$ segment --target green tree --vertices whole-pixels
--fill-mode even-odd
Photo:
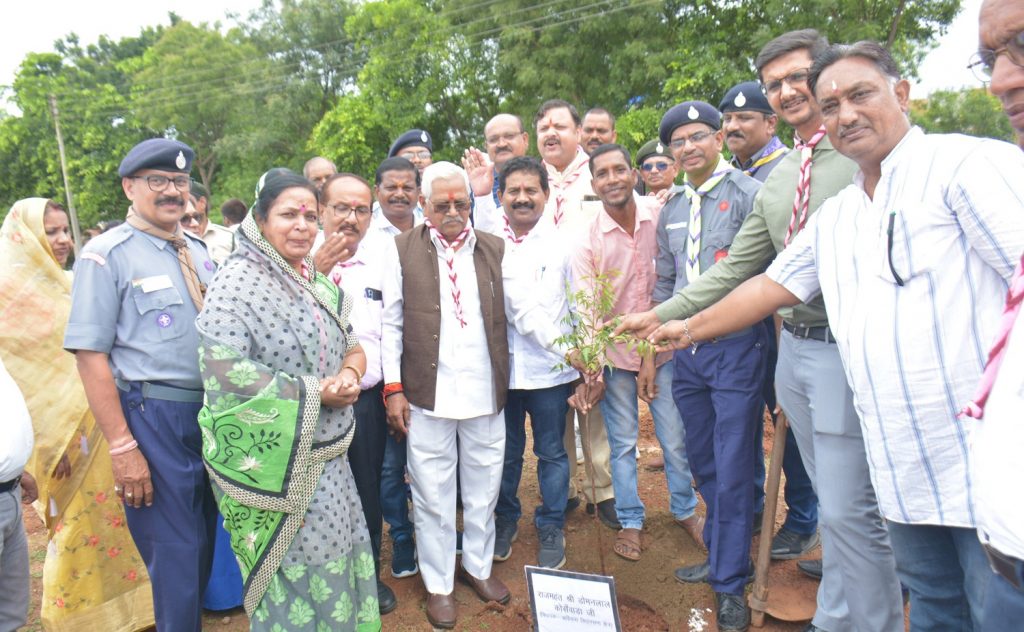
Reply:
[[[927,99],[911,101],[911,120],[927,131],[935,133],[961,133],[981,137],[987,137],[1014,142],[1016,137],[1002,109],[1000,102],[983,88],[967,88],[957,91],[945,90],[931,93]]]

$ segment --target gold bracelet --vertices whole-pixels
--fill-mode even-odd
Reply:
[[[352,365],[344,365],[341,370],[348,369],[353,370],[357,376],[357,381],[361,382],[365,373],[360,372],[358,368]]]

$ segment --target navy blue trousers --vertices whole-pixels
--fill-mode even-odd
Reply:
[[[794,433],[789,431],[786,436],[786,446],[783,459],[783,470],[785,477],[783,496],[788,509],[783,527],[796,533],[808,536],[817,530],[818,500],[802,460]],[[766,331],[766,375],[764,385],[764,400],[769,411],[774,411],[777,403],[774,384],[775,372],[778,356],[778,346],[773,317],[769,316],[762,323]],[[764,507],[766,472],[763,448],[763,424],[759,423],[757,429],[755,465],[755,512],[763,511]]]
[[[131,383],[129,392],[119,391],[122,408],[130,430],[148,462],[154,491],[153,506],[137,508],[125,507],[127,524],[151,578],[156,625],[160,632],[201,631],[201,601],[211,572],[216,521],[218,514],[209,480],[201,456],[202,441],[197,419],[202,403],[185,403],[142,397],[140,383]]]
[[[380,549],[382,534],[381,477],[387,434],[386,412],[383,404],[381,383],[362,392],[353,406],[356,426],[353,440],[348,451],[348,457],[370,536],[376,566],[379,574]]]
[[[749,567],[754,505],[754,473],[756,427],[762,422],[764,377],[766,364],[765,341],[766,333],[763,327],[756,326],[747,334],[713,343],[700,344],[695,353],[688,350],[676,352],[674,360],[673,396],[686,430],[686,448],[691,470],[708,510],[703,537],[709,552],[709,583],[714,591],[739,595],[743,594]]]

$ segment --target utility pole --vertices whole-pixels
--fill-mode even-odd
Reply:
[[[64,144],[61,131],[57,101],[55,95],[49,94],[49,103],[55,126],[56,135],[63,178],[66,194],[66,199],[68,211],[70,217],[74,243],[74,252],[75,250],[76,259],[82,246],[82,237],[76,210],[75,210],[66,161]]]

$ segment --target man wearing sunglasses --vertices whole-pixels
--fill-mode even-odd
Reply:
[[[1020,388],[1024,367],[1024,318],[1020,317],[1024,296],[1024,264],[1018,257],[1016,273],[1012,280],[996,337],[990,344],[985,371],[968,410],[970,416],[978,419],[973,438],[973,475],[976,486],[975,506],[979,536],[993,572],[985,596],[981,628],[984,632],[1015,629],[1024,618],[1024,508],[1019,501],[1020,446],[1024,444],[1024,426],[1020,422],[1020,412],[1024,404],[1024,393]],[[1017,134],[1020,146],[1024,149],[1024,5],[1016,1],[988,0],[982,4],[979,26],[979,51],[972,57],[970,66],[982,81],[989,82],[990,91],[1002,102],[1004,110]]]
[[[189,202],[183,215],[181,221],[182,228],[203,240],[206,245],[211,257],[218,266],[222,265],[234,248],[234,233],[230,230],[209,220],[209,194],[205,186],[193,179],[191,180]]]
[[[664,190],[670,190],[674,185],[675,178],[678,174],[678,167],[669,148],[658,139],[654,139],[644,144],[637,153],[635,161],[648,195],[655,195]]]
[[[821,531],[823,575],[817,597],[817,610],[808,630],[903,630],[903,609],[893,556],[872,486],[861,428],[843,366],[821,297],[814,298],[803,304],[780,310],[782,328],[776,377],[777,398],[788,419],[819,501],[818,525]],[[850,184],[857,165],[836,151],[825,132],[821,112],[806,82],[814,58],[827,47],[827,40],[812,28],[785,33],[763,46],[755,62],[766,97],[777,115],[797,132],[797,150],[788,153],[761,188],[752,211],[733,240],[729,256],[652,311],[627,316],[619,328],[648,335],[661,321],[687,317],[715,303],[744,281],[760,273],[801,231],[823,202]],[[772,556],[807,553],[810,540],[782,529],[773,541]]]

